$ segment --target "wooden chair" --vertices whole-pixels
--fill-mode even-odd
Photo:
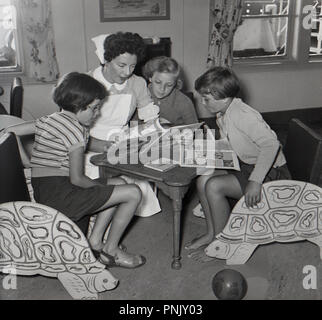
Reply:
[[[8,113],[2,103],[0,103],[0,114],[8,114]],[[0,85],[0,95],[1,97],[4,93],[4,90]]]
[[[288,167],[293,179],[296,180],[308,182],[319,185],[320,176],[322,171],[322,136],[317,133],[298,119],[291,119],[289,126],[285,145],[283,149],[287,162]]]
[[[10,126],[16,125],[26,122],[23,119],[15,116],[9,115],[0,114],[0,131]],[[26,152],[29,157],[31,157],[31,152],[33,144],[34,139],[34,135],[27,135],[25,136],[21,136],[20,139],[22,145]]]
[[[23,166],[21,160],[17,142],[16,137],[12,134],[8,135],[6,134],[0,137],[0,203],[3,203],[13,201],[30,201],[30,198],[25,178]]]
[[[23,88],[22,81],[20,77],[15,77],[11,85],[10,98],[10,115],[14,116],[19,117],[21,118],[22,114],[23,98]]]
[[[23,88],[22,81],[20,77],[15,77],[12,82],[10,92],[10,115],[13,116],[21,118],[22,114],[23,98]],[[3,105],[0,102],[0,114],[5,114],[7,115],[8,113]],[[2,87],[0,87],[0,96],[3,95],[4,91]]]
[[[38,274],[50,277],[57,277],[74,299],[98,299],[97,293],[115,288],[118,282],[110,272],[106,270],[104,265],[97,261],[92,252],[85,236],[73,221],[66,216],[50,207],[33,202],[31,203],[22,163],[16,138],[13,133],[0,134],[0,268],[0,272],[11,273],[12,268],[19,275],[34,275]]]

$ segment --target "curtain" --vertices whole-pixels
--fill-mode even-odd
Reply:
[[[242,0],[211,0],[210,6],[212,21],[212,27],[210,37],[209,49],[208,50],[207,65],[208,69],[212,66],[226,66],[231,67],[233,60],[233,36],[238,26],[241,22],[242,6]]]
[[[18,25],[21,26],[22,48],[24,59],[24,73],[29,78],[44,82],[48,82],[56,80],[59,76],[59,72],[55,48],[53,26],[51,4],[50,0],[14,0],[17,10]]]

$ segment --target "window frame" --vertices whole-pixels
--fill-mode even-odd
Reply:
[[[15,5],[13,1],[11,1],[11,6],[15,7],[16,13],[15,21],[16,25],[16,29],[14,30],[16,43],[15,41],[16,48],[16,52],[17,66],[12,68],[8,67],[8,68],[4,67],[2,71],[0,66],[0,83],[6,83],[11,82],[12,78],[16,77],[17,76],[23,76],[24,74],[23,70],[24,64],[24,54],[22,48],[23,48],[22,43],[22,36],[21,27],[19,23],[19,14],[18,9]]]
[[[27,68],[25,53],[23,47],[23,34],[20,16],[21,14],[19,7],[15,6],[14,0],[12,4],[16,9],[16,33],[18,37],[16,44],[19,52],[19,59],[18,63],[19,65],[16,70],[9,70],[0,72],[0,86],[5,87],[9,85],[10,86],[12,82],[15,77],[20,77],[24,84],[37,85],[41,84],[41,82],[33,78],[28,77],[26,74],[26,66]],[[56,83],[56,79],[52,81],[47,81],[46,84]]]
[[[310,53],[310,49],[308,53],[309,57],[309,62],[321,62],[322,60],[322,53],[318,54],[315,55]],[[321,23],[322,25],[322,9],[319,15],[321,21],[319,21],[320,27],[321,28],[322,28]],[[311,36],[312,30],[309,30],[310,34],[310,42],[311,40]],[[311,41],[309,44],[309,49],[311,45]],[[322,7],[322,2],[320,2],[320,3]]]
[[[303,20],[306,15],[303,11],[303,8],[308,5],[312,5],[312,0],[290,0],[289,6],[288,21],[287,50],[285,55],[281,56],[270,56],[243,58],[233,58],[233,65],[238,68],[249,67],[256,67],[275,66],[280,67],[282,64],[283,66],[304,65],[309,66],[318,63],[322,63],[322,55],[311,56],[309,51],[311,38],[311,29],[305,29],[303,26]],[[266,15],[262,18],[268,18],[272,15]]]

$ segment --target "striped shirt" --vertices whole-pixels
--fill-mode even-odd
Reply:
[[[36,122],[35,139],[32,152],[31,163],[32,168],[41,168],[56,169],[64,171],[68,176],[70,167],[69,160],[69,153],[77,148],[81,146],[85,149],[88,141],[89,133],[87,129],[80,124],[75,115],[71,112],[65,111],[64,111],[54,113],[50,115],[39,118]]]

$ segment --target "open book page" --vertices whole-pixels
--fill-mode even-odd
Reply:
[[[162,127],[157,119],[151,123],[145,124],[137,124],[137,122],[131,122],[131,124],[129,127],[125,127],[119,135],[114,139],[116,144],[121,143],[129,143],[130,140],[135,139],[144,140],[144,138],[155,133],[160,133],[168,131]],[[132,124],[135,123],[135,125]]]
[[[180,162],[180,166],[185,167],[208,168],[238,170],[240,170],[239,162],[236,153],[232,149],[228,141],[223,139],[221,140],[194,140],[194,144],[189,147],[185,146],[182,153],[181,152],[182,157]]]
[[[192,125],[175,126],[161,132],[147,143],[142,146],[140,152],[141,158],[148,159],[145,164],[157,167],[163,165],[178,164],[183,167],[207,168],[240,170],[238,158],[236,154],[232,149],[227,139],[215,140],[215,136],[207,130],[207,135],[198,136],[196,131],[203,123],[190,124]]]
[[[174,126],[168,125],[168,128],[163,128],[160,124],[159,120],[156,120],[151,123],[126,128],[116,135],[114,139],[115,143],[106,151],[108,159],[113,158],[113,162],[118,159],[124,163],[128,162],[129,155],[138,154],[139,162],[143,164],[151,163],[153,161],[163,159],[171,159],[173,163],[179,163],[180,157],[180,144],[183,139],[182,136],[188,133],[193,138],[193,134],[194,130],[199,128],[204,123],[197,123],[186,125]]]
[[[159,148],[162,155],[162,149],[172,146],[176,145],[181,144],[182,136],[185,132],[189,132],[193,133],[194,130],[199,128],[202,126],[203,122],[199,123],[195,123],[186,125],[172,126],[168,127],[168,128],[161,131],[156,131],[156,135],[154,132],[150,132],[148,136],[148,140],[146,142],[141,148],[140,153],[145,153],[152,149]],[[147,138],[147,136],[141,137],[141,139]],[[168,158],[167,156],[162,158]]]
[[[131,122],[129,127],[127,126],[120,131],[113,135],[114,144],[108,149],[109,154],[115,153],[118,151],[122,151],[122,156],[126,158],[126,153],[138,153],[141,147],[148,142],[157,138],[165,132],[167,131],[161,127],[160,123],[156,120],[151,123],[145,124],[137,124],[137,122]],[[132,124],[135,123],[135,125]]]
[[[227,139],[215,140],[215,136],[211,131],[207,129],[206,134],[202,129],[198,130],[203,123],[196,123],[187,125],[171,126],[165,129],[160,124],[158,119],[152,123],[134,127],[133,126],[123,131],[116,141],[114,145],[107,150],[107,159],[111,157],[123,161],[120,163],[127,163],[130,154],[138,154],[137,160],[142,164],[156,167],[163,165],[167,165],[170,169],[170,165],[179,165],[183,167],[210,168],[240,170],[238,159],[236,154],[232,149]]]

